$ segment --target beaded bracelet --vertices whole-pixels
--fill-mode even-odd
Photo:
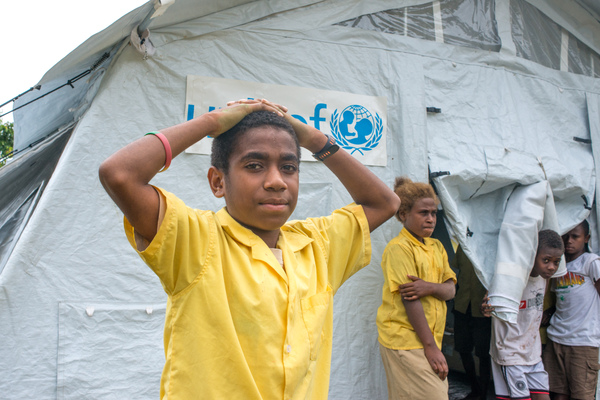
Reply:
[[[163,168],[158,172],[163,172],[167,170],[169,167],[171,163],[172,159],[172,152],[171,147],[166,137],[161,133],[157,131],[153,131],[146,134],[145,136],[149,135],[153,135],[159,139],[162,143],[164,147],[166,159]]]

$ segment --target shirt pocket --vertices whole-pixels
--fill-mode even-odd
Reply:
[[[307,332],[310,344],[310,359],[315,361],[322,341],[324,327],[330,305],[333,295],[332,289],[328,286],[326,291],[301,300],[302,315]]]

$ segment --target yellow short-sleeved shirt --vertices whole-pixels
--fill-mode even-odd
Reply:
[[[159,277],[168,297],[164,336],[166,361],[161,380],[160,399],[327,399],[330,369],[333,322],[333,295],[342,283],[370,261],[371,253],[369,226],[362,207],[354,204],[335,211],[331,216],[300,221],[291,221],[282,227],[277,247],[283,251],[284,270],[264,241],[239,224],[223,209],[216,213],[192,209],[171,193],[160,190],[166,200],[166,212],[155,238],[140,255]],[[136,248],[133,229],[125,219],[126,232],[131,245]]]
[[[377,323],[380,343],[387,348],[399,350],[410,350],[424,347],[409,321],[398,289],[399,285],[410,282],[408,275],[416,276],[428,282],[442,283],[450,279],[456,280],[455,274],[449,266],[447,254],[441,242],[432,238],[424,238],[425,243],[421,243],[403,228],[399,235],[390,241],[385,248],[382,260],[382,266],[384,277],[384,284],[382,292],[382,305],[378,308]],[[421,300],[427,321],[438,347],[441,348],[446,318],[446,303],[432,296],[424,296]]]

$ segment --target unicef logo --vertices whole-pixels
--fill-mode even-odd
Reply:
[[[383,125],[381,117],[376,112],[374,118],[370,111],[361,105],[349,105],[339,115],[337,109],[333,112],[330,123],[331,130],[336,140],[341,147],[347,150],[352,154],[357,151],[363,156],[366,152],[374,149],[379,143],[382,137]]]

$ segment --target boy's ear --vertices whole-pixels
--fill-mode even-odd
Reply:
[[[213,193],[215,197],[220,198],[224,197],[225,193],[225,174],[217,168],[213,166],[211,166],[208,171],[207,177],[208,177],[209,184]]]
[[[401,223],[404,224],[406,217],[406,213],[402,211],[397,211],[397,216]]]

